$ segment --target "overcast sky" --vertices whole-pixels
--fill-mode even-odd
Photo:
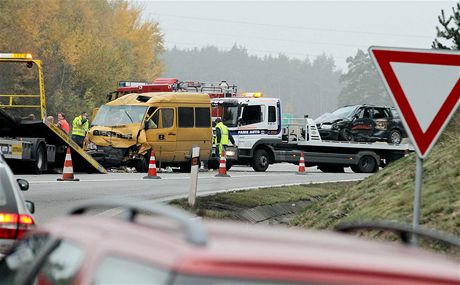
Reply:
[[[294,2],[256,1],[250,2],[236,1],[232,2],[222,1],[203,2],[189,1],[183,2],[161,1],[137,1],[144,7],[145,17],[159,22],[167,48],[176,47],[183,49],[213,45],[223,50],[228,50],[235,44],[246,47],[249,54],[261,56],[284,54],[289,57],[303,59],[307,57],[311,59],[323,53],[334,57],[338,68],[346,70],[346,58],[356,54],[357,49],[366,49],[371,45],[423,48],[430,48],[436,32],[435,27],[438,23],[437,18],[443,8],[449,16],[456,1],[310,1]]]

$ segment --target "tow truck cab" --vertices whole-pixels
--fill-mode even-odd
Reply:
[[[235,155],[227,153],[227,158],[230,164],[244,164],[251,165],[254,154],[254,150],[260,145],[281,143],[282,139],[281,114],[281,103],[279,99],[275,98],[262,98],[261,93],[242,93],[243,97],[233,98],[226,98],[212,99],[212,104],[214,108],[219,110],[212,112],[220,114],[223,122],[228,128],[233,137],[238,148]]]

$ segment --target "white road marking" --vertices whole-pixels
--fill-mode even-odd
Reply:
[[[140,177],[139,178],[121,179],[97,179],[85,180],[81,180],[77,182],[73,181],[59,181],[55,180],[41,181],[29,181],[29,184],[36,184],[59,183],[69,183],[92,182],[106,182],[111,181],[109,182],[118,181],[141,181],[145,179],[142,179],[144,178]],[[227,179],[231,178],[254,177],[265,177],[270,175],[268,174],[264,174],[266,175],[233,175],[230,177],[225,178]],[[162,180],[188,180],[191,178],[189,177],[164,177],[163,175]],[[222,179],[222,177],[217,177],[213,176],[199,176],[199,179]],[[277,176],[293,176],[296,174],[294,173],[289,173],[285,174],[277,174]],[[144,181],[153,181],[151,180],[146,180]],[[155,180],[158,181],[162,181],[160,180]]]

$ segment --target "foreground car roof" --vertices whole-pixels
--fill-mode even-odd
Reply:
[[[228,276],[246,278],[261,276],[269,280],[279,280],[329,282],[352,282],[356,284],[434,284],[438,283],[455,284],[460,283],[460,263],[448,258],[406,246],[368,241],[342,234],[322,232],[302,231],[277,227],[263,227],[255,225],[215,222],[204,222],[209,235],[209,242],[203,246],[191,245],[186,239],[185,235],[173,224],[162,219],[149,219],[145,221],[149,224],[128,223],[122,220],[97,217],[84,217],[74,216],[58,220],[41,228],[56,235],[75,240],[84,240],[88,234],[103,237],[100,242],[106,251],[120,250],[129,255],[135,256],[183,273],[219,276]]]

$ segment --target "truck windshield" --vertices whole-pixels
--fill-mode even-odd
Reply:
[[[113,106],[103,105],[98,111],[94,120],[92,123],[93,126],[117,126],[143,122],[143,118],[144,118],[147,107],[145,106],[131,106],[127,105],[123,106]]]
[[[223,105],[222,122],[228,127],[236,127],[238,123],[238,116],[239,118],[238,109],[239,111],[238,106],[227,106]]]

